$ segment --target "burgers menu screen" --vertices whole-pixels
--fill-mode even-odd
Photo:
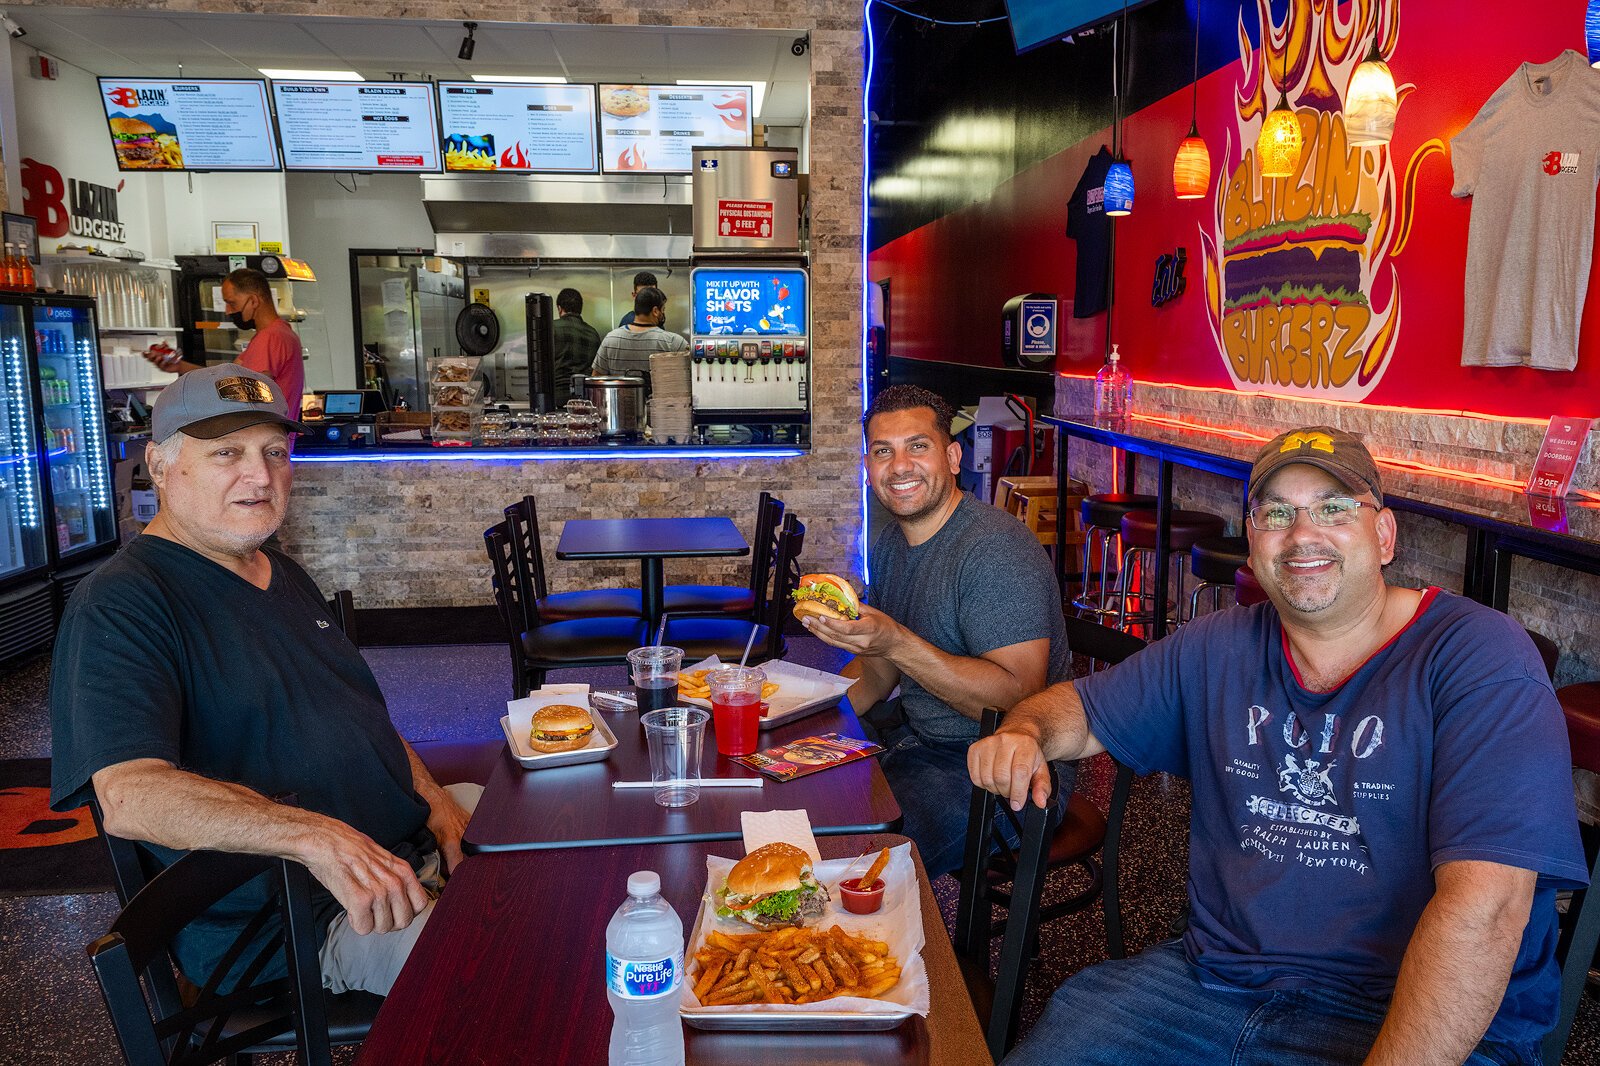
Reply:
[[[446,171],[596,172],[599,166],[595,121],[595,87],[590,85],[440,82],[439,88]]]
[[[275,171],[281,169],[269,114],[266,83],[260,80],[222,79],[167,80],[100,77],[98,81],[120,170],[211,171]]]
[[[285,164],[287,170],[390,172],[438,172],[440,168],[433,88],[428,83],[376,83],[273,81],[272,88]]]
[[[690,173],[692,166],[692,149],[696,146],[749,146],[752,142],[751,88],[740,86],[698,86],[600,85],[600,100],[603,171],[609,172]]]

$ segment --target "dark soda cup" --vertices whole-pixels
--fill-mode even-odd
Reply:
[[[634,683],[638,712],[643,713],[677,705],[677,682],[675,678],[661,678],[657,677]]]

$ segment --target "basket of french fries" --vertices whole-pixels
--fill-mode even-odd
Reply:
[[[821,916],[801,927],[761,929],[734,918],[718,918],[714,893],[724,885],[735,860],[717,857],[707,858],[707,885],[686,952],[687,977],[682,986],[680,1012],[687,1024],[701,1029],[796,1030],[878,1030],[895,1028],[914,1015],[929,1013],[929,987],[921,950],[924,942],[919,888],[908,845],[889,850],[889,858],[880,875],[886,886],[882,909],[870,915],[850,914],[840,905],[837,881],[861,876],[870,859],[828,860],[815,864],[815,878],[832,896]]]

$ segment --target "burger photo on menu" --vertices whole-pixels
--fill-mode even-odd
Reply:
[[[1264,305],[1280,306],[1298,303],[1367,304],[1361,289],[1362,260],[1371,219],[1366,213],[1337,216],[1312,216],[1295,222],[1279,221],[1249,230],[1224,244],[1225,311],[1244,310]]]
[[[805,925],[822,916],[830,897],[827,891],[814,877],[811,856],[799,847],[780,842],[766,845],[749,853],[729,871],[725,885],[716,892],[716,914],[722,918],[736,918],[759,928],[772,929]]]
[[[183,165],[182,153],[174,127],[163,132],[141,118],[119,116],[108,119],[119,164],[124,169],[181,169]]]

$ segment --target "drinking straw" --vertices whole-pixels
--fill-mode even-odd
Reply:
[[[751,630],[745,649],[739,664],[741,668],[745,667],[757,633],[757,628],[753,623]]]

